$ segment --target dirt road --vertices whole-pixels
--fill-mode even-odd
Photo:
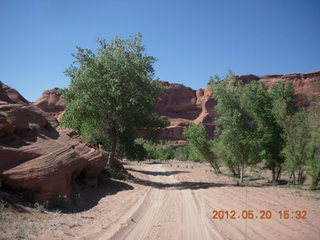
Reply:
[[[202,239],[320,239],[320,206],[319,195],[287,188],[256,186],[241,187],[234,184],[234,180],[221,176],[216,176],[200,167],[186,166],[174,166],[167,164],[144,164],[136,166],[132,165],[127,167],[132,175],[139,179],[140,188],[133,194],[121,200],[124,204],[118,203],[117,207],[124,207],[122,212],[117,219],[104,229],[89,233],[84,239],[184,239]],[[212,219],[214,210],[235,211],[235,219]],[[242,211],[253,210],[254,219],[243,219]],[[289,210],[289,219],[280,219],[280,210]],[[306,210],[306,219],[296,219],[298,210]],[[262,211],[271,211],[271,219],[261,219]]]
[[[115,240],[147,240],[158,239],[169,240],[173,239],[192,240],[221,239],[254,239],[293,239],[304,240],[320,239],[320,192],[316,193],[285,186],[270,186],[262,175],[259,169],[251,174],[252,178],[247,187],[237,185],[236,179],[221,175],[215,175],[208,164],[172,161],[164,163],[139,163],[129,162],[124,166],[135,179],[123,181],[105,178],[97,188],[87,188],[81,195],[81,199],[77,202],[78,210],[74,213],[47,212],[43,213],[34,208],[26,207],[24,211],[5,211],[0,226],[0,239],[61,239],[102,240],[110,239]],[[224,211],[224,217],[220,211],[221,219],[212,219],[214,210]],[[253,219],[244,219],[246,211],[252,211]],[[268,219],[261,219],[263,211],[268,212]],[[287,219],[281,219],[279,211],[288,211],[282,217]],[[306,215],[306,219],[295,219],[300,215]]]

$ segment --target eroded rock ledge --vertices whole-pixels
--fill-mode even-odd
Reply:
[[[36,201],[44,201],[60,195],[71,196],[73,188],[80,184],[93,186],[97,185],[97,177],[106,165],[106,154],[103,150],[92,148],[73,131],[68,129],[52,127],[56,120],[49,114],[44,112],[35,106],[26,101],[17,91],[0,82],[0,177],[3,184],[12,188],[30,193]]]

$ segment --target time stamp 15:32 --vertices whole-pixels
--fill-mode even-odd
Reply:
[[[307,211],[305,210],[282,210],[278,211],[264,210],[259,211],[249,210],[238,211],[232,210],[213,210],[212,213],[212,219],[218,219],[222,220],[223,219],[271,219],[276,217],[279,219],[307,219]]]

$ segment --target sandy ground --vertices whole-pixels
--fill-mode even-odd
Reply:
[[[71,214],[54,213],[50,212],[40,213],[34,209],[25,206],[23,211],[5,209],[0,228],[0,239],[15,239],[19,238],[32,239],[145,239],[188,239],[192,240],[221,239],[320,239],[320,194],[283,186],[269,186],[265,179],[258,177],[254,180],[247,183],[247,186],[237,186],[235,179],[225,176],[212,174],[209,165],[186,162],[171,162],[167,163],[128,163],[125,168],[135,177],[134,181],[105,180],[100,187],[84,191],[78,204],[81,210]],[[234,211],[236,219],[212,219],[214,210]],[[254,215],[253,219],[243,219],[242,211],[251,210]],[[306,210],[306,219],[297,219],[296,210]],[[271,211],[271,219],[260,219],[261,211]],[[289,219],[281,219],[278,211],[289,210]]]

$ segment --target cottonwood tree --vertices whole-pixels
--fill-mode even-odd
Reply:
[[[310,190],[316,190],[317,187],[320,181],[320,103],[318,103],[313,106],[312,106],[308,112],[308,121],[310,128],[310,140],[307,146],[307,172],[310,177],[311,177],[312,181],[310,186]]]
[[[243,182],[245,170],[246,166],[251,164],[257,160],[257,145],[259,145],[259,141],[255,125],[253,124],[253,120],[248,113],[245,108],[241,103],[241,98],[243,91],[241,80],[230,70],[222,82],[218,76],[216,76],[210,80],[211,89],[215,98],[217,99],[217,104],[216,109],[219,115],[215,122],[218,128],[219,140],[223,145],[229,160],[228,165],[234,166],[238,166],[240,171],[240,182]],[[235,161],[233,163],[229,161]]]
[[[239,165],[240,173],[240,182],[242,182],[245,166],[259,162],[263,160],[267,168],[272,171],[272,181],[275,183],[280,176],[284,159],[281,153],[285,143],[283,136],[283,127],[280,123],[279,119],[285,119],[294,111],[293,102],[293,84],[286,85],[279,83],[268,90],[262,82],[252,82],[249,84],[243,84],[239,78],[230,71],[223,82],[217,77],[211,80],[211,85],[214,95],[218,102],[217,109],[219,116],[216,123],[220,129],[219,143],[223,145],[224,155],[228,158],[225,162],[229,168],[232,167],[232,173],[236,168],[233,167]]]
[[[257,135],[259,139],[256,145],[256,147],[259,151],[258,157],[265,162],[265,166],[272,171],[272,181],[273,183],[277,182],[280,176],[284,159],[284,158],[281,152],[285,144],[285,140],[283,138],[283,129],[277,121],[278,115],[282,110],[281,114],[285,117],[292,114],[294,97],[293,84],[286,85],[281,82],[271,87],[269,91],[262,82],[253,82],[245,86],[241,98],[241,104],[248,114],[252,119],[252,123],[256,126]],[[279,102],[283,104],[284,108],[279,108]]]
[[[289,174],[290,178],[290,182],[292,179],[292,183],[302,185],[304,181],[305,177],[304,175],[305,167],[307,160],[307,147],[310,140],[310,131],[308,122],[306,116],[302,112],[298,112],[287,121],[286,132],[285,136],[286,144],[283,150],[283,153],[286,159],[285,168]]]
[[[166,124],[152,111],[158,97],[164,88],[160,82],[153,80],[154,69],[153,64],[156,60],[154,57],[146,55],[144,46],[142,44],[142,37],[140,33],[136,36],[132,36],[128,39],[121,39],[117,37],[108,43],[104,40],[98,39],[99,47],[96,54],[90,50],[77,47],[77,53],[73,55],[75,59],[72,65],[66,70],[65,74],[71,78],[71,85],[64,91],[63,96],[66,106],[66,111],[61,122],[66,126],[78,130],[84,138],[88,140],[93,144],[100,144],[110,151],[108,165],[114,165],[114,157],[118,144],[132,145],[137,132],[151,130],[157,127],[162,127]]]
[[[310,176],[312,181],[310,186],[310,190],[315,190],[320,180],[320,111],[319,106],[314,105],[307,109],[302,109],[294,115],[282,121],[285,125],[285,131],[284,135],[286,142],[286,144],[283,150],[283,154],[286,158],[285,164],[285,168],[290,177],[290,181],[294,184],[302,185],[305,179],[305,172]]]
[[[212,150],[213,148],[213,140],[210,140],[207,138],[205,129],[203,125],[190,124],[187,129],[185,129],[183,133],[187,138],[189,147],[190,147],[191,151],[196,151],[197,155],[201,156],[204,160],[209,162],[216,172],[221,173],[217,160],[217,157]]]

